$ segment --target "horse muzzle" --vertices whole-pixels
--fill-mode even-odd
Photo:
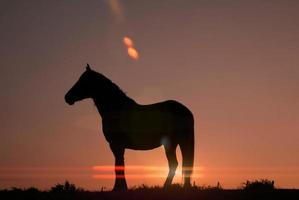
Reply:
[[[65,102],[70,105],[72,105],[76,102],[72,100],[67,96],[69,95],[65,95]]]

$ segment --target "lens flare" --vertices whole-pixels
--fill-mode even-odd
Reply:
[[[124,37],[123,38],[123,42],[127,48],[127,52],[130,58],[134,59],[132,60],[137,60],[139,58],[139,54],[135,47],[134,48],[134,43],[132,39],[130,37],[126,36]]]
[[[107,1],[109,5],[111,10],[115,17],[118,23],[119,22],[123,22],[125,19],[124,14],[122,13],[124,13],[122,4],[118,1],[120,0],[109,0]]]
[[[154,166],[144,165],[128,165],[124,167],[124,166],[105,165],[97,165],[99,166],[94,166],[93,165],[92,170],[97,171],[104,171],[121,170],[133,170],[152,171],[165,171],[167,172],[169,168],[167,167]],[[194,171],[202,171],[205,169],[202,167],[195,167],[191,168],[185,167],[182,169],[186,170],[191,169]],[[177,169],[180,170],[180,168]]]
[[[137,179],[152,178],[150,179],[157,178],[163,178],[167,177],[168,169],[169,171],[168,167],[153,166],[145,165],[133,165],[121,166],[105,165],[102,165],[98,166],[93,166],[92,169],[95,172],[92,176],[93,179],[109,179],[120,178]],[[192,178],[202,178],[203,176],[203,172],[204,168],[202,167],[194,167],[193,169],[194,173],[192,174]],[[116,175],[114,174],[114,170],[119,171],[123,171],[124,169],[126,173],[125,177],[124,175]],[[175,173],[178,177],[182,177],[182,169],[179,167],[176,171],[176,173]],[[185,170],[191,169],[189,168],[182,168]]]
[[[133,47],[133,43],[132,39],[128,38],[130,37],[125,36],[123,39],[124,44],[129,48],[129,47]]]
[[[139,57],[139,55],[136,49],[132,47],[129,47],[127,51],[128,51],[128,54],[132,59],[137,60]]]

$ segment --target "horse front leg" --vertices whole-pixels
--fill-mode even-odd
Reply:
[[[115,183],[113,189],[113,191],[122,191],[127,190],[127,185],[125,177],[124,156],[125,148],[117,147],[110,145],[110,147],[114,155],[115,159],[115,174],[116,178],[115,179]]]

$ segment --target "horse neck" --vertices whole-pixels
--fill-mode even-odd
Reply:
[[[133,106],[137,105],[137,103],[129,97],[125,96],[121,98],[117,97],[101,97],[97,94],[92,97],[100,115],[103,117],[108,114],[112,112],[116,112],[120,111],[124,109],[128,109]]]

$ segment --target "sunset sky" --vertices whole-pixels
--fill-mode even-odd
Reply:
[[[101,119],[92,100],[85,100],[70,106],[65,103],[64,95],[84,71],[87,62],[96,70],[109,78],[140,104],[148,104],[170,99],[179,100],[193,112],[195,119],[195,175],[193,180],[199,185],[216,185],[218,180],[224,188],[237,188],[243,181],[264,178],[274,179],[277,187],[299,188],[299,11],[299,0],[162,0],[158,1],[124,0],[82,0],[40,1],[0,0],[0,89],[1,93],[0,116],[0,188],[33,186],[46,189],[66,179],[81,187],[92,190],[113,187],[113,169],[114,159],[101,130]],[[167,161],[162,147],[151,151],[137,151],[127,150],[125,155],[129,186],[141,184],[162,185],[166,177]],[[130,58],[122,39],[126,36],[132,39],[139,56],[137,60]],[[179,173],[175,182],[182,182]],[[180,164],[181,152],[177,150]]]

